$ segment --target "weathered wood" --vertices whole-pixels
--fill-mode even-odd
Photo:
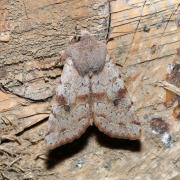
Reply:
[[[156,179],[180,179],[180,121],[173,116],[173,104],[169,107],[165,106],[165,89],[156,85],[157,82],[166,80],[169,64],[173,63],[175,58],[180,58],[176,51],[180,46],[180,28],[179,23],[180,15],[180,0],[115,0],[111,1],[103,0],[94,0],[90,1],[82,0],[45,0],[41,1],[31,0],[0,0],[0,7],[0,113],[0,179],[101,179]],[[100,39],[104,40],[108,37],[108,49],[114,59],[121,70],[128,90],[135,106],[137,114],[143,126],[141,146],[139,142],[121,141],[110,139],[98,132],[95,128],[91,128],[80,140],[49,153],[43,141],[47,128],[46,120],[51,108],[51,101],[58,79],[61,75],[63,63],[60,59],[59,53],[67,46],[69,39],[83,28],[87,29]],[[168,130],[163,134],[156,133],[150,125],[151,120],[161,118],[168,126]]]

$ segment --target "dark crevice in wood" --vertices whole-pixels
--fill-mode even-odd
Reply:
[[[111,31],[111,25],[112,27],[111,20],[111,4],[109,0],[108,3],[108,8],[109,12],[108,23],[107,33],[106,38],[107,43],[109,40],[110,35]]]

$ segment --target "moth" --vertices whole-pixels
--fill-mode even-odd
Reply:
[[[52,107],[52,111],[49,117],[48,124],[48,132],[45,138],[48,146],[52,149],[65,144],[70,143],[81,136],[89,126],[94,125],[103,133],[113,138],[136,140],[140,138],[141,132],[141,126],[139,120],[135,114],[133,104],[128,95],[128,93],[123,81],[118,67],[113,62],[107,52],[106,44],[100,41],[96,40],[96,38],[88,32],[83,32],[78,39],[69,45],[65,51],[66,59],[62,74],[56,92],[55,101]]]

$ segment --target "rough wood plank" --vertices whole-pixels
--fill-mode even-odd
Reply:
[[[180,178],[180,123],[173,115],[173,106],[165,107],[165,89],[155,86],[156,82],[165,80],[169,64],[174,63],[174,58],[178,59],[177,49],[180,45],[180,30],[178,22],[180,11],[179,0],[115,0],[109,2],[105,0],[94,0],[90,1],[82,0],[45,0],[41,1],[15,0],[0,0],[0,7],[0,93],[0,179],[94,179],[146,179],[155,180]],[[43,139],[47,129],[46,119],[51,108],[50,103],[56,83],[61,74],[63,64],[60,60],[59,52],[67,46],[68,40],[78,29],[86,28],[100,39],[105,40],[107,35],[109,39],[108,46],[109,51],[122,71],[122,75],[125,80],[127,88],[133,101],[138,115],[143,126],[142,138],[141,142],[121,141],[110,139],[91,127],[86,134],[78,141],[48,153]],[[162,134],[155,132],[150,125],[152,120],[162,118],[163,123],[167,124],[168,130]]]

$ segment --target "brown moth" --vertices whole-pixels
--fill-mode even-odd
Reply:
[[[86,130],[90,126],[94,125],[103,133],[113,138],[136,140],[140,138],[141,130],[140,122],[134,112],[133,108],[133,104],[128,95],[128,93],[125,87],[118,68],[112,61],[107,53],[106,43],[96,40],[94,36],[91,35],[87,32],[83,32],[79,40],[69,45],[65,52],[66,56],[66,60],[60,80],[59,84],[56,91],[55,100],[48,122],[48,132],[45,138],[48,145],[51,149],[71,142],[80,137]]]

